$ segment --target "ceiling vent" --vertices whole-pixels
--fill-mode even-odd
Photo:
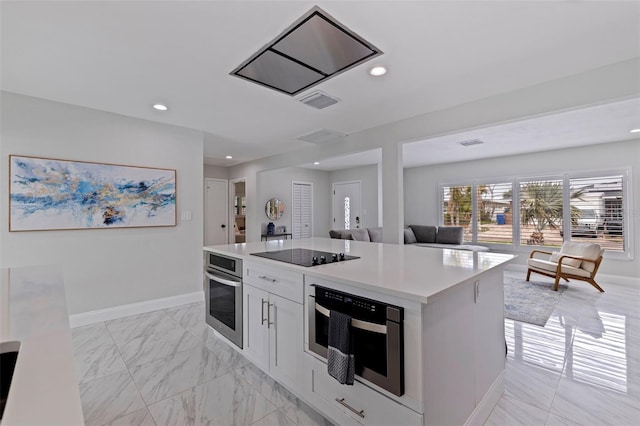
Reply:
[[[333,130],[325,129],[320,129],[299,137],[297,139],[308,142],[316,144],[323,144],[329,142],[333,142],[341,139],[347,136],[346,134],[338,132]]]
[[[340,23],[321,9],[315,6],[278,36],[235,69],[230,74],[292,96],[382,54],[382,51]]]
[[[469,140],[461,141],[457,142],[457,143],[463,146],[469,146],[482,144],[484,143],[482,140],[478,139],[473,139]]]
[[[317,109],[323,109],[327,107],[337,103],[338,99],[329,96],[321,91],[316,91],[306,95],[305,95],[297,99],[302,103]]]

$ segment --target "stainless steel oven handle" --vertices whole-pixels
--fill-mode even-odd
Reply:
[[[364,330],[382,334],[387,334],[387,326],[385,325],[377,324],[352,318],[351,323],[352,327]],[[322,306],[315,302],[315,308],[318,312],[327,317],[330,317],[330,310]]]
[[[240,287],[241,285],[241,281],[228,280],[215,275],[213,275],[207,272],[205,272],[205,274],[208,279],[213,280],[222,284],[223,284],[235,287]]]
[[[352,407],[344,401],[346,399],[344,398],[335,398],[336,403],[337,402],[351,411],[362,418],[365,418],[364,411],[365,410],[358,410]]]

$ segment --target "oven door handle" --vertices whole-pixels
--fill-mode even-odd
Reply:
[[[213,280],[222,284],[235,287],[240,287],[241,285],[241,281],[229,280],[220,277],[215,275],[213,275],[207,272],[205,272],[206,277],[211,280]]]
[[[373,323],[351,318],[351,325],[352,327],[381,334],[387,334],[387,326],[385,325]],[[330,310],[322,306],[315,302],[315,308],[318,312],[327,317],[330,317]]]

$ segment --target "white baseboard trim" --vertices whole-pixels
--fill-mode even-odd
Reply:
[[[163,298],[123,305],[76,314],[69,316],[70,327],[73,328],[124,317],[182,305],[192,303],[199,302],[204,300],[204,291],[196,291],[198,292],[187,293],[175,296]]]
[[[504,370],[503,370],[471,414],[465,423],[465,426],[482,426],[489,417],[492,411],[504,393]]]
[[[640,288],[640,278],[624,276],[605,274],[598,273],[596,277],[599,284],[602,284],[605,291],[606,293],[606,289],[604,286],[608,283],[620,285],[626,287],[637,289]],[[519,272],[523,272],[523,278],[527,270],[527,265],[514,265],[510,264],[505,266],[505,270],[510,271]],[[541,275],[531,275],[540,278],[544,277]]]

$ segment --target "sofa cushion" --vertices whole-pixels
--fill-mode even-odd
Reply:
[[[418,243],[436,243],[436,235],[438,227],[436,226],[411,225],[410,225],[410,228],[413,232]]]
[[[379,228],[365,228],[368,230],[369,236],[371,242],[383,242],[383,231],[382,227],[377,227]]]
[[[404,228],[404,244],[412,244],[417,243],[417,240],[415,235],[412,229],[408,228]]]
[[[330,230],[329,233],[330,237],[336,239],[340,239],[342,236],[342,232],[338,230]]]
[[[354,229],[350,231],[352,239],[358,241],[364,241],[368,242],[371,241],[370,239],[368,230],[365,228],[360,228],[358,229]]]
[[[342,230],[340,231],[341,235],[340,239],[353,240],[354,238],[352,236],[351,230]]]
[[[436,237],[436,243],[449,244],[462,244],[463,240],[463,227],[455,226],[442,226],[438,227]]]

